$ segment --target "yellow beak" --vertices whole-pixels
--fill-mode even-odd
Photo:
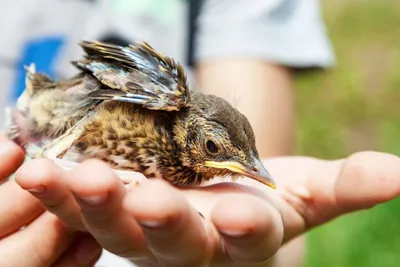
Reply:
[[[224,161],[226,162],[206,161],[204,166],[222,169],[227,169],[235,173],[248,177],[264,184],[276,190],[276,184],[274,180],[270,174],[263,165],[261,161],[257,160],[253,171],[245,167],[241,164],[236,162]]]

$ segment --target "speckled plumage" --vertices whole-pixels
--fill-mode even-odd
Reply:
[[[145,43],[135,43],[128,47],[123,47],[97,42],[82,42],[81,45],[86,53],[84,58],[73,63],[81,72],[70,79],[59,81],[53,81],[45,75],[35,72],[33,65],[27,69],[26,90],[19,100],[18,108],[12,111],[12,137],[24,146],[34,143],[42,147],[43,151],[42,156],[50,158],[62,158],[80,162],[89,158],[98,158],[108,163],[115,169],[131,170],[143,173],[148,178],[163,178],[177,186],[195,186],[216,176],[237,176],[246,175],[274,188],[274,182],[260,161],[255,142],[254,134],[246,117],[221,98],[212,95],[190,92],[187,83],[183,68],[172,59],[161,55]]]

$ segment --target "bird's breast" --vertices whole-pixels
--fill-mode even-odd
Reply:
[[[103,105],[97,110],[91,119],[85,126],[85,130],[81,136],[76,140],[71,148],[64,157],[65,158],[79,162],[89,158],[96,158],[106,162],[116,169],[130,170],[142,173],[149,178],[163,178],[163,174],[161,169],[160,158],[169,153],[173,153],[174,147],[170,138],[163,124],[167,125],[170,121],[165,121],[155,120],[157,111],[152,111],[145,109],[135,108],[130,104],[114,102],[108,102]]]

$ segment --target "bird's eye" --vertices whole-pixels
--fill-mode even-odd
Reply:
[[[218,152],[218,146],[215,144],[216,143],[210,140],[208,140],[207,139],[206,144],[207,151],[213,154],[214,154]]]

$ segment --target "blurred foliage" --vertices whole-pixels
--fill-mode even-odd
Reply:
[[[296,81],[297,103],[297,154],[304,154],[329,159],[343,157],[360,150],[376,150],[400,155],[400,4],[399,0],[372,0],[334,1],[326,0],[322,2],[327,29],[333,43],[337,59],[337,65],[328,71],[307,73],[298,76]],[[338,219],[326,225],[313,230],[309,234],[306,267],[369,267],[375,266],[394,267],[400,266],[400,198],[389,203],[377,206],[370,210],[354,213]]]

